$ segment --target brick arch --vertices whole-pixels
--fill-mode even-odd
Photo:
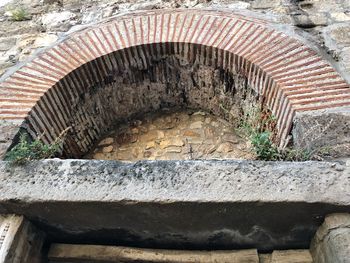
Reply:
[[[266,105],[277,118],[280,144],[284,145],[291,130],[294,114],[300,112],[332,108],[350,105],[350,91],[349,86],[327,61],[321,58],[315,51],[296,39],[274,29],[261,20],[252,19],[239,15],[216,11],[182,10],[158,10],[125,15],[71,34],[63,41],[41,53],[16,71],[1,83],[0,94],[0,118],[11,122],[24,123],[26,128],[32,134],[46,131],[45,142],[51,142],[63,127],[70,125],[67,121],[56,122],[48,116],[61,116],[64,120],[68,114],[54,102],[60,102],[63,109],[65,97],[53,90],[65,89],[72,102],[82,89],[78,82],[89,82],[89,71],[83,79],[73,76],[70,83],[64,78],[89,63],[97,65],[95,78],[103,78],[108,76],[109,69],[115,61],[102,61],[97,59],[122,50],[125,55],[120,59],[124,63],[132,63],[135,47],[152,46],[151,52],[162,52],[172,45],[186,53],[185,44],[192,44],[200,46],[204,57],[209,57],[212,65],[238,72],[246,77],[250,86],[259,94]],[[53,126],[55,131],[48,131]],[[142,53],[142,59],[147,60]]]

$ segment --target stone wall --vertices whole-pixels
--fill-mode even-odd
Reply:
[[[255,101],[254,94],[263,94],[260,99],[265,102],[277,117],[280,136],[287,143],[292,128],[300,147],[306,146],[312,150],[311,137],[318,148],[338,137],[334,144],[341,144],[340,153],[349,150],[349,112],[345,106],[349,106],[349,2],[336,0],[302,1],[277,0],[231,1],[68,1],[18,1],[11,9],[1,9],[0,35],[1,77],[0,102],[1,126],[0,148],[5,151],[25,118],[24,128],[34,137],[45,131],[44,141],[49,144],[65,127],[72,127],[64,148],[69,156],[81,156],[110,128],[115,120],[124,121],[137,115],[166,107],[179,106],[205,109],[234,122],[233,116],[239,116],[247,103]],[[205,248],[256,247],[262,250],[293,248],[307,248],[314,233],[326,215],[335,212],[349,212],[349,165],[342,163],[274,163],[223,161],[189,162],[143,162],[128,164],[109,162],[62,161],[50,160],[13,168],[4,162],[0,163],[0,213],[22,213],[47,232],[52,241],[118,242],[124,244],[151,246]],[[164,8],[197,8],[188,12],[175,10],[143,13],[141,19],[137,10]],[[12,21],[16,7],[22,5],[28,13],[25,21]],[[321,136],[304,132],[314,122]],[[18,64],[32,55],[36,55],[24,66]],[[183,22],[182,27],[171,26],[179,21]],[[253,88],[256,92],[245,93],[247,88]],[[219,11],[204,11],[208,7]],[[117,15],[109,21],[102,20]],[[196,20],[194,14],[202,17]],[[44,52],[43,47],[51,47]]]
[[[276,117],[279,146],[285,146],[290,140],[290,133],[296,113],[349,106],[349,86],[345,81],[317,51],[306,45],[294,34],[283,35],[276,26],[258,18],[235,13],[208,11],[183,11],[173,11],[144,12],[121,17],[72,34],[63,41],[29,62],[7,78],[1,84],[5,98],[1,104],[0,118],[12,121],[17,121],[26,118],[25,129],[34,137],[44,132],[42,139],[46,143],[52,142],[64,128],[73,126],[75,140],[67,139],[71,156],[78,156],[84,153],[109,124],[106,115],[112,113],[106,107],[112,108],[117,105],[108,104],[101,106],[97,94],[102,94],[112,85],[116,85],[121,76],[126,84],[120,85],[124,89],[131,83],[139,83],[141,78],[154,82],[158,81],[161,87],[166,82],[168,94],[154,84],[150,89],[159,92],[159,100],[147,98],[147,103],[141,100],[144,90],[137,94],[130,92],[124,98],[131,97],[138,110],[146,105],[147,111],[160,104],[173,106],[174,101],[170,101],[168,97],[175,97],[178,102],[186,98],[191,105],[195,99],[205,101],[207,109],[214,103],[219,103],[234,113],[237,111],[231,102],[225,105],[225,101],[240,97],[233,94],[223,96],[217,92],[213,97],[202,84],[216,86],[222,85],[215,83],[218,75],[223,84],[223,92],[228,93],[232,88],[233,74],[243,78],[259,96],[260,100]],[[182,63],[159,62],[164,56],[177,56],[191,66],[186,68],[198,75],[190,81],[181,78],[181,74],[175,70]],[[77,103],[81,102],[86,93],[91,97],[85,106],[90,107],[89,116],[81,110],[77,117],[73,107],[77,107]],[[184,84],[188,85],[189,95],[181,99],[181,90],[177,87]],[[198,71],[198,65],[212,67],[215,74],[207,74],[203,68]],[[89,126],[93,128],[80,131],[76,128],[78,121],[80,126]],[[335,128],[349,130],[339,120]],[[135,109],[131,108],[125,117],[131,117]],[[101,111],[102,118],[93,118]],[[198,88],[197,92],[191,89],[191,85]],[[124,104],[119,102],[121,108],[129,103]],[[182,30],[175,30],[181,24]],[[135,77],[133,71],[138,72]],[[169,80],[163,80],[169,76]],[[84,94],[87,89],[91,90]]]
[[[256,100],[253,90],[249,87],[245,78],[238,74],[234,74],[221,68],[216,69],[201,64],[199,55],[194,55],[192,61],[181,55],[165,55],[146,53],[148,63],[140,67],[141,57],[133,56],[134,64],[117,68],[103,79],[95,78],[93,83],[85,85],[82,82],[78,96],[71,97],[67,89],[62,95],[65,104],[61,106],[57,103],[58,108],[65,108],[62,115],[56,115],[57,111],[41,113],[46,124],[42,130],[35,130],[39,133],[46,130],[45,137],[46,141],[52,141],[55,137],[55,133],[50,132],[50,121],[57,133],[63,130],[69,125],[71,129],[66,138],[66,155],[71,156],[80,156],[89,151],[94,143],[103,135],[110,131],[118,124],[134,118],[140,118],[143,114],[160,110],[166,108],[188,108],[205,110],[217,116],[221,116],[236,125],[246,110],[254,110],[247,105],[254,105]],[[63,85],[67,86],[78,78],[84,79],[86,72],[93,74],[89,63],[77,71],[70,74],[58,83],[53,90],[54,96],[59,96],[60,89]],[[48,101],[47,105],[56,103],[50,103],[54,98],[49,94],[43,97]],[[123,52],[118,52],[112,56],[122,59]],[[102,65],[103,59],[92,63],[96,65]],[[195,46],[188,45],[188,49],[195,50]],[[43,107],[48,110],[46,104],[39,104]],[[41,126],[37,123],[37,129]],[[31,134],[34,138],[36,134]]]
[[[76,29],[81,25],[97,22],[114,15],[137,10],[168,8],[222,8],[226,10],[237,10],[241,12],[254,11],[256,15],[281,24],[288,24],[302,29],[312,41],[324,47],[325,52],[329,52],[335,62],[339,62],[339,66],[349,73],[350,67],[349,61],[350,49],[348,26],[350,22],[350,5],[347,1],[337,0],[315,0],[303,1],[281,0],[254,0],[250,1],[224,0],[190,0],[182,1],[176,0],[170,1],[154,0],[150,1],[120,0],[113,1],[99,0],[82,1],[78,0],[65,0],[39,1],[22,0],[18,1],[5,1],[10,3],[5,6],[0,7],[0,33],[1,40],[0,57],[1,73],[5,72],[7,68],[23,61],[35,52],[35,50],[52,44],[65,32]],[[17,7],[23,7],[27,12],[28,21],[11,22],[11,10]]]
[[[127,161],[146,160],[171,160],[194,159],[254,159],[250,143],[243,138],[237,134],[237,128],[223,119],[203,111],[168,109],[145,115],[141,117],[119,125],[116,130],[111,132],[96,145],[85,158],[90,159],[117,160]]]

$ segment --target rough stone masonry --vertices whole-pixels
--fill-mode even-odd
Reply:
[[[160,89],[164,99],[157,101],[175,101],[181,106],[184,99],[198,100],[199,89],[212,91],[216,96],[205,95],[213,100],[211,104],[204,101],[196,105],[217,107],[219,102],[227,102],[233,111],[246,103],[226,95],[238,87],[254,89],[278,120],[279,134],[283,145],[292,138],[296,147],[316,148],[330,144],[336,147],[336,151],[347,156],[350,150],[349,103],[350,5],[348,1],[331,0],[305,1],[280,0],[228,1],[66,1],[32,1],[22,0],[0,8],[0,69],[2,74],[0,93],[0,148],[4,153],[12,143],[20,125],[34,138],[44,132],[44,143],[52,142],[59,132],[73,124],[74,128],[69,141],[71,152],[79,156],[90,149],[111,125],[114,113],[124,108],[124,115],[133,116],[130,105],[151,105],[149,101],[155,93],[147,92],[147,86],[139,85],[144,75],[157,77],[152,86]],[[161,161],[128,163],[72,160],[47,160],[30,163],[21,167],[14,167],[5,162],[0,163],[0,213],[13,213],[23,215],[48,235],[48,242],[83,242],[176,248],[238,248],[253,247],[263,251],[275,249],[308,248],[313,237],[311,251],[316,262],[346,262],[348,258],[350,183],[349,162],[313,162],[297,163],[211,160],[205,161]],[[179,75],[187,65],[191,72],[194,64],[201,68],[188,80],[192,85],[190,91],[172,96],[164,77],[173,68],[172,74]],[[135,90],[143,87],[145,96],[125,96],[129,92],[119,93],[117,111],[106,111],[114,99],[111,86],[126,88],[126,82]],[[239,86],[226,81],[214,72],[236,75]],[[172,91],[183,91],[181,81],[173,81]],[[16,21],[16,12],[22,7],[22,18]],[[98,122],[99,111],[105,114],[103,121]],[[167,65],[160,75],[160,61]],[[200,73],[204,66],[212,75]],[[175,55],[177,68],[171,61]],[[314,234],[325,218],[324,225]],[[94,99],[84,98],[89,93]],[[341,213],[335,216],[326,216],[332,213]],[[157,10],[165,7],[171,11]]]
[[[44,143],[51,143],[64,129],[71,128],[65,148],[70,156],[79,156],[87,151],[91,146],[111,125],[111,121],[118,121],[117,113],[130,118],[136,108],[138,113],[164,106],[173,106],[174,101],[186,106],[210,107],[224,104],[231,112],[236,105],[225,105],[226,101],[237,99],[236,89],[241,90],[241,85],[236,86],[232,76],[226,81],[225,75],[233,75],[245,80],[243,87],[253,89],[261,104],[268,108],[276,119],[278,145],[284,147],[294,139],[296,147],[307,146],[307,150],[325,146],[339,147],[337,153],[346,155],[350,149],[347,135],[349,131],[347,124],[348,112],[342,110],[350,105],[349,85],[341,70],[324,56],[320,50],[291,30],[282,31],[273,23],[239,12],[180,10],[172,10],[138,12],[114,18],[74,32],[15,71],[4,75],[0,90],[6,95],[1,103],[0,118],[14,125],[20,124],[34,138],[41,134]],[[201,81],[192,75],[186,79],[192,81],[194,85],[184,85],[189,81],[183,80],[177,70],[187,63],[194,74],[201,71],[201,67],[209,66],[213,72],[221,72],[219,79],[224,85],[214,85],[215,75],[208,82],[206,74]],[[312,116],[316,128],[307,133],[297,132],[300,136],[291,137],[291,130],[308,129],[295,117],[298,115]],[[159,62],[175,56],[180,62],[176,66],[158,67]],[[330,123],[322,124],[321,130],[316,126],[324,120],[326,110],[332,110],[336,116]],[[134,92],[113,92],[114,89],[125,88],[130,83]],[[339,140],[330,140],[333,131]],[[316,144],[304,145],[303,139]],[[314,138],[320,132],[321,141]],[[180,25],[185,30],[175,30]],[[120,76],[124,80],[120,86]]]

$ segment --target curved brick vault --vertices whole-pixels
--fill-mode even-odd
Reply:
[[[313,50],[298,40],[272,28],[263,21],[249,18],[235,14],[216,11],[182,10],[158,10],[125,15],[71,34],[63,41],[41,53],[16,71],[1,83],[0,94],[0,118],[15,123],[22,123],[32,136],[44,133],[44,142],[50,142],[65,128],[71,125],[71,108],[80,96],[84,95],[88,86],[99,88],[112,80],[117,68],[137,68],[141,69],[151,62],[153,56],[165,54],[179,54],[189,60],[199,59],[203,64],[241,74],[246,78],[248,83],[277,118],[278,135],[282,146],[291,130],[295,112],[309,111],[346,106],[350,105],[350,87],[327,61],[323,59]],[[74,142],[70,140],[70,145],[75,145],[71,152],[86,152],[88,148],[101,134],[100,126],[95,129],[80,134]],[[81,124],[101,126],[82,111],[79,116]]]

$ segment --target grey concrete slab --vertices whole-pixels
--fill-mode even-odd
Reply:
[[[133,163],[124,163],[112,161],[62,160],[45,160],[31,163],[21,167],[11,167],[5,162],[0,162],[0,212],[23,214],[43,230],[47,231],[51,240],[57,242],[73,242],[144,246],[144,247],[209,249],[228,248],[257,248],[262,250],[292,248],[308,248],[310,241],[326,214],[337,212],[350,212],[350,167],[345,163],[311,162],[300,163],[244,161],[144,161]]]

